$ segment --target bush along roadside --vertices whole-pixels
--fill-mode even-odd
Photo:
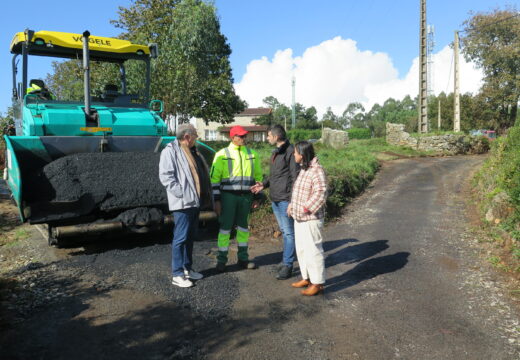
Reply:
[[[518,124],[511,128],[506,135],[495,140],[492,145],[490,156],[475,176],[473,182],[481,214],[485,221],[490,236],[496,244],[497,253],[490,257],[489,261],[493,264],[499,264],[498,268],[513,273],[520,278],[520,141],[520,125]]]

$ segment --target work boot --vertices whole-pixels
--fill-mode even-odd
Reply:
[[[219,263],[226,264],[228,260],[228,251],[221,251],[219,250],[217,254],[217,262]]]
[[[251,261],[245,260],[238,260],[237,264],[244,269],[252,270],[257,268],[255,263]]]
[[[318,294],[323,293],[324,288],[323,284],[310,284],[306,289],[301,291],[301,294],[305,296],[313,296]]]
[[[248,246],[238,246],[237,256],[238,260],[243,261],[247,261],[249,260],[248,251]]]
[[[216,269],[219,273],[222,273],[226,271],[226,264],[221,262],[217,262]]]
[[[311,284],[309,280],[305,279],[303,279],[299,281],[291,284],[292,287],[297,288],[301,288],[306,287]]]
[[[278,273],[276,277],[276,279],[280,280],[284,280],[289,279],[292,275],[292,267],[285,265],[284,265],[280,267]]]

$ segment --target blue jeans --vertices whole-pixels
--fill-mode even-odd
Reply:
[[[173,276],[184,276],[184,270],[191,270],[192,264],[193,243],[198,233],[199,208],[194,208],[196,207],[173,211],[174,223],[174,231],[172,245],[172,272]]]
[[[292,268],[293,264],[295,260],[295,245],[294,226],[294,222],[293,218],[287,216],[288,201],[281,201],[277,202],[272,202],[272,208],[278,223],[281,231],[283,235],[283,264]]]

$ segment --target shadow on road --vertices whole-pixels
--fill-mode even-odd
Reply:
[[[256,256],[254,260],[257,265],[262,266],[266,266],[270,265],[279,264],[282,260],[282,251]],[[348,238],[346,239],[332,240],[323,243],[323,247],[325,252],[330,251],[351,242],[357,242],[357,239]]]
[[[375,241],[362,243],[343,248],[336,252],[327,256],[325,260],[325,267],[331,267],[338,264],[349,264],[358,262],[373,256],[389,248],[388,240],[377,240]],[[324,248],[325,252],[332,250],[327,248],[326,243],[324,243]],[[355,239],[347,239],[353,242],[359,242]]]
[[[360,263],[350,270],[326,281],[328,285],[326,288],[327,293],[331,293],[339,291],[355,285],[363,281],[371,279],[379,275],[394,272],[402,268],[407,264],[410,253],[408,252],[399,252],[392,255],[383,256],[367,260]]]
[[[193,310],[188,302],[163,301],[150,304],[138,310],[118,304],[114,296],[120,290],[116,287],[80,287],[80,279],[73,276],[64,278],[49,272],[37,281],[63,289],[66,295],[55,304],[48,303],[29,308],[22,320],[10,326],[1,326],[0,343],[2,350],[2,359],[25,359],[34,358],[51,359],[198,359],[228,347],[241,347],[249,345],[252,334],[270,329],[283,329],[283,324],[294,320],[298,313],[308,308],[307,317],[319,316],[319,307],[315,304],[287,304],[274,301],[268,304],[253,306],[236,319],[219,312],[215,313],[209,308],[202,314]],[[265,313],[273,314],[273,317],[264,317]]]

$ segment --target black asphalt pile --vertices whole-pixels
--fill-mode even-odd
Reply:
[[[160,153],[140,152],[127,152],[125,153],[80,153],[63,157],[46,165],[30,186],[37,188],[36,194],[40,194],[41,198],[35,199],[35,202],[44,201],[55,203],[79,202],[92,204],[92,207],[107,212],[138,207],[167,207],[167,194],[158,177],[158,172]],[[78,209],[78,216],[86,210]],[[75,217],[69,212],[68,217]]]
[[[129,210],[125,211],[117,216],[116,220],[122,221],[125,225],[143,225],[162,224],[163,220],[163,215],[162,211],[156,208],[136,208]]]

